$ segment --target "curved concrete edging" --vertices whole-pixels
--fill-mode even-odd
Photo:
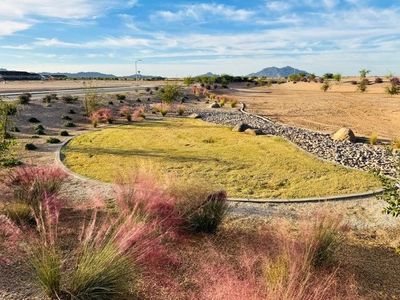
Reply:
[[[372,191],[343,195],[328,196],[307,198],[289,199],[274,199],[270,198],[264,199],[240,198],[228,198],[228,201],[235,203],[249,203],[264,204],[262,203],[281,204],[306,203],[341,201],[350,200],[363,199],[375,196],[383,193],[384,189],[379,189]],[[61,167],[66,173],[75,178],[82,181],[90,182],[96,184],[106,185],[111,186],[112,184],[104,182],[81,175],[74,172],[69,169],[63,162],[62,153],[62,149],[66,146],[76,137],[82,135],[77,133],[77,135],[70,137],[63,142],[60,146],[55,153],[55,163]]]

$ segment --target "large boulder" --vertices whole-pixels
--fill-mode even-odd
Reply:
[[[249,128],[245,130],[244,133],[255,136],[260,135],[264,134],[263,133],[262,130],[258,129],[255,129]]]
[[[356,138],[354,132],[349,128],[345,128],[345,127],[340,129],[333,134],[332,135],[332,139],[335,141],[346,141],[355,142],[356,140]]]
[[[215,103],[211,104],[210,108],[220,108],[221,107],[217,102],[213,102]]]
[[[245,130],[250,128],[250,126],[244,123],[238,123],[232,130],[232,131],[239,132],[244,132]]]

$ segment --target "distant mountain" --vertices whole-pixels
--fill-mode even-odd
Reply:
[[[8,70],[4,68],[0,68],[0,71],[6,71]]]
[[[211,72],[207,72],[207,73],[201,75],[195,76],[198,77],[209,77],[220,76],[217,74],[215,74]]]
[[[123,78],[127,78],[136,79],[134,78],[143,79],[162,79],[165,77],[158,76],[148,75],[136,74],[138,75],[132,74],[134,75],[124,76],[120,76]]]
[[[258,72],[247,75],[250,77],[287,77],[293,74],[297,74],[302,73],[308,74],[308,72],[301,70],[288,66],[282,68],[274,67],[269,67],[262,70]]]
[[[44,72],[39,74],[47,76],[50,75],[63,75],[68,77],[69,78],[116,78],[118,77],[112,74],[105,74],[97,72],[88,72],[68,73],[54,73]]]

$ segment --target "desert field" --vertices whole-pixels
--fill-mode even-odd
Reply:
[[[231,90],[220,92],[247,104],[248,111],[263,115],[280,122],[297,126],[330,133],[342,127],[349,127],[358,135],[368,137],[374,133],[384,139],[392,139],[400,137],[400,96],[391,96],[385,93],[386,83],[369,85],[367,92],[363,93],[356,91],[357,87],[348,82],[353,78],[345,78],[342,83],[333,83],[331,89],[324,93],[320,88],[322,84],[299,82],[295,84],[291,82],[270,87],[265,86],[248,88],[244,85],[233,85]]]
[[[162,84],[162,81],[145,81],[137,80],[139,81],[107,80],[49,80],[45,81],[14,81],[0,82],[0,93],[7,93],[25,91],[40,91],[45,90],[49,91],[53,90],[76,89],[83,88],[85,84],[98,88],[103,87],[123,87],[146,86],[154,86]]]

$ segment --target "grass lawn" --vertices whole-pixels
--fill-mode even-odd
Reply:
[[[73,171],[91,178],[112,182],[118,173],[126,173],[133,172],[139,163],[148,162],[167,172],[173,172],[179,176],[199,178],[226,189],[230,197],[274,198],[295,198],[363,192],[380,186],[380,182],[371,174],[346,168],[318,160],[278,137],[252,136],[231,131],[228,127],[215,125],[198,120],[180,119],[166,119],[162,121],[147,121],[127,126],[106,129],[82,135],[71,141],[63,151],[66,165]]]

